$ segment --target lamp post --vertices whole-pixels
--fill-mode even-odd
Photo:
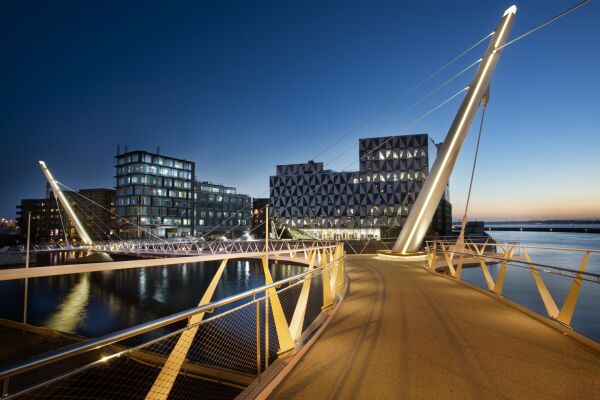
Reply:
[[[31,212],[28,212],[27,238],[26,245],[26,255],[25,266],[26,272],[28,272],[30,259],[30,236],[31,216]],[[28,278],[26,275],[25,279],[24,294],[23,319],[23,323],[27,323],[27,317],[28,295]]]

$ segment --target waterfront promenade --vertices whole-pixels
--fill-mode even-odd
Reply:
[[[557,330],[493,298],[459,283],[430,273],[420,267],[402,266],[396,262],[379,260],[369,256],[347,256],[347,269],[350,279],[350,291],[329,326],[277,389],[270,395],[271,399],[508,399],[600,399],[600,353],[563,334]]]

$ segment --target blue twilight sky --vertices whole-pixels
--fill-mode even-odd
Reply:
[[[12,217],[20,198],[44,196],[44,179],[36,160],[44,159],[59,180],[72,187],[113,187],[115,145],[161,152],[195,161],[199,178],[231,185],[253,196],[264,196],[276,164],[305,162],[416,83],[493,30],[510,1],[317,1],[238,1],[142,1],[5,1],[0,4],[0,120],[2,188],[0,195],[0,215]],[[470,214],[485,219],[600,217],[600,100],[598,94],[600,87],[600,1],[593,2],[504,50],[493,80]],[[361,137],[427,132],[438,142],[444,137],[462,97],[457,98],[421,122],[405,126],[464,87],[473,75],[473,69],[430,98],[402,115],[404,108],[480,57],[485,47],[480,46],[422,87],[317,159],[333,169],[357,169],[358,148],[330,162]],[[525,0],[519,3],[512,38],[571,6],[575,0]],[[462,216],[477,132],[473,128],[451,178],[451,195],[455,217]]]

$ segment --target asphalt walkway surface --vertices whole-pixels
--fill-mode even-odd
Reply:
[[[271,394],[270,399],[561,399],[600,400],[600,353],[523,313],[491,297],[446,278],[434,275],[421,268],[402,266],[396,262],[379,260],[372,256],[348,256],[347,269],[350,279],[350,291],[328,327],[277,389]]]

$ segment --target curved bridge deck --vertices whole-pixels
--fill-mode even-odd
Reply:
[[[491,399],[600,399],[600,353],[540,322],[489,296],[415,267],[399,266],[396,262],[379,260],[372,256],[347,256],[347,270],[351,281],[349,294],[323,334],[269,398],[278,399]]]

